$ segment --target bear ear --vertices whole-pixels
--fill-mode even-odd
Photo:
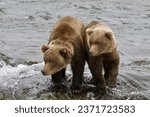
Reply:
[[[65,49],[61,49],[60,52],[60,53],[65,59],[67,54],[67,49],[63,48]]]
[[[90,35],[94,32],[92,29],[88,28],[87,27],[86,32],[89,36]]]
[[[106,32],[105,35],[108,39],[111,39],[112,37],[112,33],[110,32]]]
[[[46,53],[44,52],[50,48],[46,45],[42,45],[41,47],[41,51],[44,53]]]

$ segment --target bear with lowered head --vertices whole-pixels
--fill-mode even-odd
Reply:
[[[41,71],[43,75],[52,75],[52,81],[56,82],[57,83],[61,83],[64,78],[65,80],[65,74],[66,68],[68,64],[71,64],[71,66],[73,74],[72,84],[71,88],[74,89],[80,89],[82,85],[82,83],[83,77],[82,79],[84,69],[85,61],[85,51],[84,42],[82,36],[84,28],[84,24],[78,19],[74,17],[68,16],[66,16],[61,18],[55,23],[50,36],[48,44],[41,47],[44,57],[43,56],[44,62],[44,67],[42,71]]]

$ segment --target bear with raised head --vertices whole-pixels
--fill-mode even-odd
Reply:
[[[84,24],[78,19],[74,17],[68,16],[67,16],[60,18],[54,25],[54,26],[50,36],[48,44],[41,47],[41,49],[44,55],[44,67],[42,71],[41,71],[43,75],[52,75],[52,79],[54,82],[61,83],[62,81],[65,77],[65,71],[68,64],[71,64],[71,66],[73,74],[72,85],[72,89],[80,89],[82,85],[83,77],[82,79],[84,69],[85,61],[85,51],[84,42],[82,36],[84,28]]]
[[[100,21],[91,21],[85,28],[85,36],[84,34],[85,41],[87,60],[88,64],[94,79],[98,90],[103,93],[104,92],[106,92],[106,85],[107,85],[112,88],[116,87],[116,81],[118,73],[119,65],[120,57],[119,59],[119,54],[117,50],[116,44],[116,40],[113,32],[107,25]],[[104,77],[103,74],[103,69],[104,71]]]

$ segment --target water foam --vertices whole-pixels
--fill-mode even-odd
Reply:
[[[36,64],[29,66],[21,64],[20,64],[15,67],[9,66],[11,65],[6,65],[5,62],[1,61],[0,64],[0,85],[3,86],[13,86],[19,83],[16,83],[22,78],[32,76],[38,74],[40,74],[40,70],[38,70],[42,67],[43,63]]]

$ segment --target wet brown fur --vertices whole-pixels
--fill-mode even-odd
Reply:
[[[68,16],[60,18],[56,23],[55,23],[49,39],[48,45],[42,46],[42,50],[44,54],[44,60],[45,64],[43,69],[42,72],[45,75],[52,75],[52,77],[53,81],[62,83],[61,82],[61,80],[65,78],[65,70],[67,65],[70,64],[71,64],[72,71],[73,73],[72,86],[73,89],[80,89],[82,84],[82,78],[84,69],[85,59],[85,49],[83,40],[82,36],[84,27],[83,23],[81,21],[74,17]]]
[[[85,27],[84,31],[84,35],[86,52],[86,58],[90,69],[96,84],[98,90],[100,90],[100,92],[105,92],[106,90],[106,84],[110,87],[116,87],[116,79],[118,74],[119,66],[119,60],[120,62],[119,54],[116,47],[116,44],[114,48],[113,46],[115,45],[111,45],[112,42],[108,39],[112,37],[112,34],[113,32],[108,31],[108,35],[103,32],[103,23],[100,21],[92,21]],[[93,29],[98,26],[100,27],[102,24],[101,31],[96,31],[93,33],[94,31],[91,31],[87,29],[93,28]],[[90,50],[94,42],[97,42],[98,48],[97,50]],[[112,47],[108,53],[106,47],[108,46],[108,47]],[[95,55],[92,55],[92,52],[94,52],[97,51]],[[103,49],[104,49],[107,51],[102,52]],[[103,74],[103,69],[104,71],[104,77]],[[91,52],[89,55],[89,51],[91,51]],[[105,45],[105,46],[103,45],[104,43]]]

